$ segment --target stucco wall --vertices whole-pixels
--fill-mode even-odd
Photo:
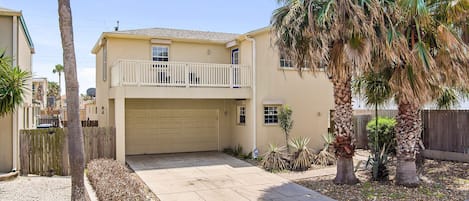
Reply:
[[[278,125],[265,125],[263,113],[264,103],[269,102],[282,102],[291,106],[293,113],[294,126],[291,132],[291,137],[306,136],[311,138],[310,147],[319,150],[323,145],[323,141],[321,136],[327,134],[329,112],[333,107],[333,98],[332,85],[327,78],[324,72],[320,72],[313,74],[310,72],[304,72],[302,77],[295,70],[283,70],[279,68],[279,55],[278,51],[274,49],[268,31],[254,37],[256,41],[257,51],[256,67],[257,91],[256,95],[257,117],[257,145],[261,153],[265,152],[269,143],[285,145],[284,135]],[[248,61],[252,55],[241,52],[246,52],[250,53],[251,43],[248,41],[243,41],[240,46],[240,51],[242,56],[242,61]],[[233,134],[238,135],[239,133]]]
[[[0,172],[9,172],[12,168],[12,148],[13,150],[12,143],[12,131],[13,133],[12,126],[13,123],[12,118],[12,114],[9,114],[4,117],[0,118],[0,127],[2,128],[0,132]]]
[[[7,55],[11,57],[13,54],[13,45],[12,41],[13,37],[13,33],[12,29],[13,25],[13,18],[10,16],[0,16],[0,28],[1,26],[0,33],[0,50],[5,50]]]

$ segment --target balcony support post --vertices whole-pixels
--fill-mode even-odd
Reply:
[[[233,78],[234,80],[233,72],[234,70],[233,65],[230,65],[229,74],[229,82],[230,80],[229,84],[230,88],[233,88],[233,80],[234,82]]]
[[[184,73],[185,77],[185,84],[186,88],[189,88],[190,87],[189,82],[189,73],[188,64],[186,64],[184,65],[184,69],[185,75]]]

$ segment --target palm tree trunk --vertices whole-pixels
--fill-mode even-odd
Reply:
[[[354,146],[352,142],[353,134],[353,125],[352,118],[353,114],[351,94],[351,77],[348,77],[346,80],[333,79],[334,95],[335,104],[334,125],[334,130],[336,137],[334,144],[335,152],[337,159],[337,172],[334,181],[335,184],[355,184],[359,182],[355,175],[353,168],[354,168],[353,164]]]
[[[76,62],[73,38],[72,15],[71,16],[70,0],[58,0],[59,9],[59,22],[62,42],[63,52],[64,71],[66,87],[67,108],[68,122],[68,134],[69,156],[72,180],[72,187],[71,200],[85,200],[84,175],[84,148],[82,130],[79,120],[79,101],[78,90],[79,88],[77,78]]]
[[[396,182],[399,185],[410,187],[415,187],[419,185],[419,179],[417,175],[416,163],[416,156],[418,149],[418,143],[420,139],[421,131],[421,121],[419,116],[418,107],[417,105],[405,100],[399,100],[396,130],[397,150],[397,159]]]

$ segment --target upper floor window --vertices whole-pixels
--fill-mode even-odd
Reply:
[[[293,68],[292,61],[284,56],[284,55],[281,54],[280,57],[280,68]]]
[[[152,60],[155,61],[169,61],[169,47],[165,46],[153,46],[152,49]]]

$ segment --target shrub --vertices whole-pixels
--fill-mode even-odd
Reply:
[[[279,109],[278,118],[279,125],[284,133],[285,135],[285,141],[287,149],[287,152],[290,153],[290,149],[289,144],[288,145],[290,131],[292,130],[294,122],[292,118],[292,114],[293,112],[290,106],[286,105],[285,105]]]
[[[284,146],[280,147],[271,144],[270,143],[268,152],[265,154],[262,160],[261,165],[263,168],[269,171],[279,171],[284,170],[288,168],[288,162],[285,158],[285,152],[286,148]]]
[[[122,164],[114,160],[110,159],[96,159],[89,162],[87,166],[87,175],[90,181],[96,192],[96,194],[99,200],[149,200],[146,197],[145,186],[136,178],[132,176],[127,168]]]
[[[289,144],[296,151],[293,153],[293,157],[291,162],[291,166],[292,170],[296,170],[303,171],[309,169],[311,166],[314,155],[311,153],[307,146],[307,145],[310,141],[310,138],[304,137],[300,137],[298,138],[292,139]]]
[[[378,131],[376,136],[376,124],[375,119],[373,119],[369,122],[368,123],[366,129],[368,133],[369,147],[372,151],[372,152],[376,152],[376,147],[378,147],[378,152],[386,143],[386,149],[387,153],[395,153],[396,147],[395,133],[394,128],[396,124],[396,122],[394,118],[381,117],[378,117]]]
[[[334,152],[333,146],[332,145],[335,139],[335,135],[333,133],[329,133],[325,135],[323,135],[323,138],[325,142],[324,147],[318,154],[314,156],[313,160],[313,164],[322,166],[326,166],[335,164],[336,160],[336,158],[333,152]]]
[[[243,151],[243,150],[242,146],[238,144],[238,145],[234,147],[233,152],[233,156],[237,157],[241,155],[242,155]]]
[[[369,157],[365,167],[367,167],[371,165],[372,169],[371,168],[372,175],[372,179],[376,181],[387,181],[389,177],[389,171],[387,167],[388,159],[388,154],[387,147],[385,144],[384,146],[380,148],[381,149],[375,152],[370,156]]]

